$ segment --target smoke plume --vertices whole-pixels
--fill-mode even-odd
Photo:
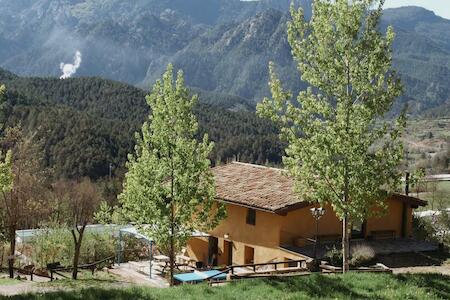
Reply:
[[[63,73],[60,77],[60,79],[64,79],[69,78],[76,73],[77,70],[80,66],[82,60],[82,56],[80,51],[77,50],[74,57],[74,61],[73,64],[66,64],[62,62],[60,64],[60,68]]]

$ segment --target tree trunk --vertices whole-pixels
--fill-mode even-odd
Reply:
[[[342,253],[343,263],[342,267],[343,273],[346,273],[349,269],[349,221],[347,216],[344,216],[342,224],[343,224],[342,233],[343,233],[342,238]]]
[[[14,278],[14,270],[15,252],[16,244],[15,233],[16,229],[13,225],[10,230],[10,251],[8,259],[8,264],[9,276],[11,279]]]
[[[77,279],[78,269],[79,259],[82,241],[83,235],[85,228],[86,225],[83,225],[80,230],[76,229],[77,232],[78,230],[78,239],[76,236],[75,231],[76,230],[72,229],[72,233],[74,241],[75,250],[73,260],[73,264],[72,279],[76,280]]]
[[[174,257],[175,255],[174,250],[175,252],[174,245],[174,221],[173,202],[171,205],[171,224],[170,243],[170,255],[169,253],[170,259],[170,286],[173,286],[174,284],[174,267],[175,269],[174,261]]]

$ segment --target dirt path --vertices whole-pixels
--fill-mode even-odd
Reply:
[[[55,286],[47,285],[39,284],[41,283],[25,281],[20,283],[8,285],[0,285],[0,296],[10,296],[22,294],[33,293],[44,293],[62,291],[78,290],[83,287],[70,287],[62,285],[53,285]],[[105,289],[117,289],[129,287],[136,286],[136,284],[125,282],[118,281],[116,282],[106,283],[102,283],[101,287]],[[90,288],[93,286],[89,285],[82,288]]]
[[[137,272],[127,264],[123,264],[119,267],[117,267],[108,270],[108,273],[115,275],[116,279],[115,281],[104,281],[94,282],[96,286],[106,289],[117,289],[136,286],[148,286],[162,288],[168,287],[167,281],[162,277],[154,274],[151,280],[147,275]],[[42,280],[35,280],[41,278],[34,277],[35,281],[30,281],[30,278],[26,278],[29,280],[19,281],[16,283],[0,285],[0,296],[10,296],[31,293],[43,293],[61,291],[68,291],[76,289],[93,287],[92,282],[86,282],[86,285],[82,287],[63,284],[56,282],[53,283],[49,282],[45,282],[49,279]]]
[[[52,291],[55,289],[49,288],[41,287],[35,282],[23,281],[25,282],[16,283],[8,285],[1,285],[0,288],[0,295],[5,296],[9,296],[21,294],[32,293],[36,293]]]
[[[127,263],[123,263],[120,267],[116,266],[108,271],[108,272],[117,276],[129,282],[140,285],[146,285],[154,287],[163,288],[169,287],[167,280],[159,275],[158,276],[154,270],[152,273],[152,278],[150,279],[148,274],[144,274],[136,271]]]
[[[395,274],[408,273],[438,273],[446,275],[450,275],[450,266],[448,263],[447,265],[437,266],[429,266],[413,267],[393,268],[393,273]]]

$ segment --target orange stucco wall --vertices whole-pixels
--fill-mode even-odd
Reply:
[[[388,201],[388,212],[378,217],[374,217],[367,220],[367,236],[373,231],[394,230],[396,237],[401,237],[402,225],[403,203],[399,201],[390,200],[392,201]],[[413,209],[409,206],[406,207],[407,211],[406,236],[410,236],[412,233],[412,215]]]
[[[227,216],[210,234],[218,238],[218,264],[223,265],[227,263],[227,256],[224,247],[224,237],[233,242],[232,257],[233,264],[245,264],[245,246],[254,248],[254,263],[260,263],[287,259],[299,259],[301,256],[278,248],[282,244],[293,244],[301,238],[309,238],[315,235],[315,221],[307,207],[290,212],[285,215],[279,215],[268,212],[256,211],[256,225],[246,224],[247,208],[235,205],[227,204]],[[367,220],[366,235],[370,234],[371,231],[394,230],[397,237],[401,236],[402,216],[402,202],[389,199],[387,215]],[[330,207],[325,207],[326,213],[319,221],[319,235],[340,235],[342,231],[342,224],[336,216]],[[407,234],[411,234],[411,222],[412,210],[409,206],[407,212],[408,221]],[[192,249],[196,248],[201,244],[193,239],[188,244],[192,252],[197,251]],[[201,250],[202,254],[193,254],[197,257],[207,254],[208,243],[206,241],[206,250]]]
[[[197,261],[201,261],[207,264],[208,260],[208,238],[206,237],[195,237],[197,238],[192,238],[188,241],[186,249],[187,251],[187,255]]]

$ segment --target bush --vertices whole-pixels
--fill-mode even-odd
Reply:
[[[356,245],[356,246],[352,248],[351,254],[350,265],[354,267],[366,266],[372,262],[374,260],[375,256],[375,252],[372,247],[365,245]]]
[[[7,258],[9,255],[9,244],[5,242],[1,242],[0,240],[0,270],[4,269],[2,268],[7,268]]]
[[[51,229],[45,229],[38,234],[32,243],[33,248],[32,253],[33,261],[37,268],[46,268],[46,264],[57,262],[65,266],[71,266],[74,253],[74,242],[70,230],[66,228],[53,228]],[[79,264],[85,264],[94,262],[110,256],[114,256],[116,247],[115,240],[111,232],[93,232],[85,231],[81,247],[79,262]]]
[[[143,259],[148,259],[149,255],[149,247],[148,242],[137,239],[131,236],[126,235],[122,237],[124,244],[124,249],[122,259],[123,262],[133,261],[137,261]]]
[[[342,250],[340,249],[338,249],[334,246],[326,252],[324,256],[324,259],[328,261],[331,265],[336,266],[340,266],[342,263],[343,256],[342,255]]]
[[[32,259],[35,265],[39,269],[45,269],[47,264],[57,262],[59,262],[63,265],[71,265],[71,259],[73,256],[73,241],[68,230],[65,228],[53,228],[51,229],[45,229],[39,232],[39,234],[32,240]]]
[[[450,248],[450,217],[449,212],[444,210],[440,210],[439,213],[434,216],[428,217],[413,217],[413,231],[414,237],[420,239],[438,243],[442,243],[445,247]]]

